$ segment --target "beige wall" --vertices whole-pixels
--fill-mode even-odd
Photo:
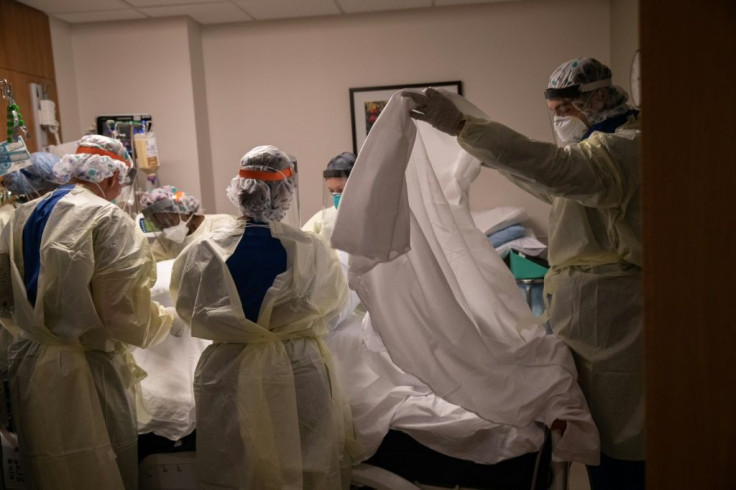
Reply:
[[[259,144],[273,144],[296,156],[300,164],[302,222],[321,207],[321,171],[331,156],[352,148],[349,100],[350,87],[463,80],[465,95],[490,116],[531,137],[551,141],[553,133],[542,95],[549,74],[562,62],[577,56],[593,56],[607,63],[626,58],[626,80],[631,50],[636,0],[529,0],[398,12],[202,26],[185,19],[174,19],[52,26],[55,53],[58,79],[68,81],[59,91],[65,135],[78,134],[100,113],[141,111],[153,114],[162,162],[159,179],[201,196],[207,212],[236,212],[224,192],[242,154]],[[525,206],[538,234],[546,236],[548,206],[517,189],[493,171],[485,169],[471,190],[471,206],[476,209],[505,205]],[[131,67],[137,78],[134,82],[123,74]]]
[[[463,80],[466,96],[493,117],[532,137],[551,141],[552,132],[542,93],[549,75],[559,63],[580,55],[591,55],[608,63],[610,54],[608,1],[564,1],[528,1],[377,14],[209,27],[203,33],[217,210],[232,209],[222,190],[234,173],[238,161],[244,152],[258,144],[274,144],[297,156],[299,161],[303,221],[320,207],[320,173],[329,158],[352,147],[348,90],[352,87]],[[545,235],[548,207],[505,181],[495,171],[485,170],[474,186],[470,204],[477,209],[503,205],[520,205],[526,207],[540,233]]]
[[[80,122],[84,128],[94,123],[95,116],[109,114],[150,113],[153,118],[161,165],[159,176],[162,182],[175,184],[196,194],[200,191],[198,138],[193,75],[193,63],[190,51],[190,29],[193,23],[185,18],[172,19],[86,24],[72,26],[73,63],[76,80]]]
[[[611,0],[611,65],[614,83],[620,85],[628,92],[630,91],[630,67],[634,54],[639,46],[639,0]]]
[[[72,42],[71,26],[67,23],[53,18],[49,18],[54,63],[56,74],[57,91],[59,100],[59,104],[57,108],[57,119],[61,126],[61,142],[78,140],[83,134],[79,116],[79,104],[75,71],[74,66],[74,54]]]
[[[201,28],[197,23],[189,20],[189,48],[191,63],[191,72],[193,92],[193,99],[195,118],[195,127],[197,142],[197,152],[200,184],[199,188],[187,188],[180,184],[184,189],[201,197],[202,207],[205,212],[216,212],[215,193],[211,191],[214,187],[212,177],[212,156],[210,140],[210,131],[207,104],[207,97],[204,60],[202,49]],[[176,183],[173,181],[165,183]]]

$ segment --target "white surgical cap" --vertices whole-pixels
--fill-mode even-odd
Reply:
[[[621,87],[612,85],[612,73],[610,68],[593,58],[576,58],[560,65],[551,75],[545,95],[547,99],[559,97],[574,99],[576,106],[584,113],[591,124],[595,124],[609,118],[627,112],[633,108],[627,105],[628,95]],[[606,94],[605,102],[603,108],[593,108],[588,106],[589,99],[600,89],[605,90]]]
[[[168,185],[153,189],[143,194],[140,198],[140,203],[142,210],[148,210],[153,213],[170,213],[193,214],[200,214],[200,201],[195,197],[180,190],[173,186]]]
[[[67,154],[55,165],[54,170],[58,178],[75,178],[87,182],[98,183],[114,175],[114,171],[119,171],[118,180],[121,185],[125,180],[128,170],[133,164],[131,157],[121,142],[115,139],[99,135],[86,135],[77,142],[77,152],[73,154]]]
[[[241,158],[238,176],[233,179],[227,189],[227,194],[232,203],[241,209],[243,215],[256,221],[266,222],[279,221],[284,217],[291,203],[295,188],[294,168],[291,157],[272,145],[255,147]]]

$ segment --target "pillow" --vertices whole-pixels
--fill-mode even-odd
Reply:
[[[491,243],[494,248],[498,247],[510,241],[524,236],[525,232],[525,227],[517,223],[490,234],[488,237]]]
[[[489,235],[495,232],[505,228],[511,225],[518,224],[527,219],[527,216],[524,208],[516,207],[497,207],[491,209],[479,211],[471,211],[471,215],[476,225],[485,235]]]
[[[498,254],[503,258],[508,252],[508,250],[512,248],[521,252],[529,256],[541,256],[546,251],[547,246],[536,238],[532,230],[525,230],[525,236],[507,242],[495,248]]]

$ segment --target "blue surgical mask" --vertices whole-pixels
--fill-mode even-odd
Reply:
[[[337,208],[339,204],[341,196],[341,193],[332,193],[332,198],[334,207]]]

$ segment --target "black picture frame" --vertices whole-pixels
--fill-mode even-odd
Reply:
[[[393,94],[398,91],[405,89],[423,89],[429,87],[438,88],[463,95],[462,81],[443,81],[441,82],[419,83],[395,85],[349,88],[353,151],[357,155],[380,112]]]

